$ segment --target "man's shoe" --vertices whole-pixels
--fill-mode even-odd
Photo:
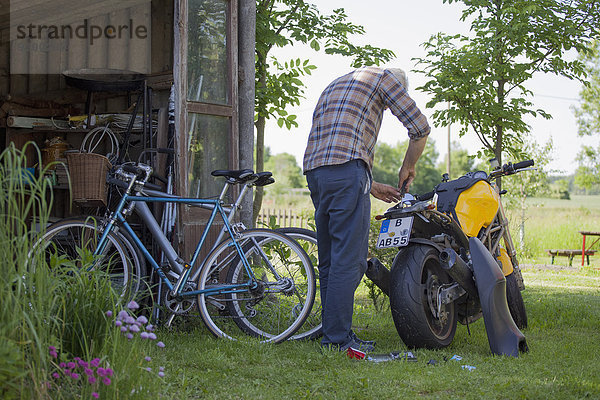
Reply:
[[[375,348],[376,347],[372,344],[368,344],[364,342],[360,343],[353,339],[350,342],[343,346],[340,346],[340,351],[348,351],[349,349],[356,350],[363,353],[367,353],[372,352]]]
[[[373,348],[376,344],[376,342],[371,340],[363,340],[357,337],[353,330],[351,330],[350,333],[350,339],[354,341],[360,345],[373,346]]]

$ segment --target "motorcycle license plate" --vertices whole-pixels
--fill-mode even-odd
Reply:
[[[413,221],[413,217],[405,217],[394,219],[384,220],[382,223],[376,246],[378,248],[402,247],[408,245]]]

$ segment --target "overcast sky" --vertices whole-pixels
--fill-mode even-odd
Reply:
[[[460,21],[461,9],[459,4],[443,4],[442,0],[422,0],[418,1],[398,0],[379,1],[349,0],[312,0],[322,13],[328,13],[337,8],[344,8],[351,22],[365,27],[366,34],[356,38],[355,43],[368,44],[393,50],[397,58],[385,66],[400,67],[407,71],[409,79],[409,92],[432,124],[432,110],[424,108],[429,96],[413,89],[425,82],[423,75],[409,71],[415,68],[413,58],[424,57],[425,51],[421,45],[433,34],[440,32],[451,34],[468,32],[468,25]],[[540,145],[552,138],[555,149],[550,167],[570,174],[576,169],[575,158],[584,140],[577,135],[577,127],[571,107],[577,105],[581,86],[578,82],[551,75],[538,75],[527,84],[534,94],[533,102],[536,108],[541,108],[553,115],[553,119],[549,121],[539,118],[526,120],[532,128],[532,136]],[[279,128],[274,121],[268,122],[265,140],[273,154],[285,152],[293,154],[301,165],[310,127],[313,109],[321,92],[333,79],[350,71],[349,61],[343,57],[320,54],[307,47],[297,45],[292,48],[276,49],[274,53],[280,61],[292,58],[308,59],[318,67],[311,76],[303,79],[308,87],[299,107],[289,108],[290,112],[298,115],[299,128],[289,130]],[[387,110],[378,141],[394,144],[407,138],[406,130],[394,116]],[[452,141],[458,140],[461,146],[474,153],[482,146],[473,133],[458,139],[458,126],[451,130]],[[441,156],[445,154],[447,146],[447,128],[433,128],[431,135]],[[402,160],[389,160],[400,166]]]

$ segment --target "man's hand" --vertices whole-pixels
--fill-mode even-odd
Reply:
[[[397,202],[401,201],[402,196],[398,188],[393,187],[393,186],[373,181],[371,187],[370,193],[375,197],[380,200],[384,201],[388,203],[393,202]]]

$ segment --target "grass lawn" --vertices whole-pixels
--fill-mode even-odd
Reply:
[[[524,331],[530,351],[518,358],[491,356],[482,319],[469,326],[470,335],[465,326],[458,325],[456,336],[450,347],[439,351],[413,350],[418,362],[394,361],[378,364],[347,359],[343,354],[332,352],[320,353],[318,342],[289,342],[278,345],[262,345],[253,340],[233,342],[213,338],[198,320],[182,321],[177,331],[159,334],[168,347],[156,355],[167,372],[163,396],[168,398],[235,399],[359,399],[418,398],[495,399],[514,398],[541,399],[600,398],[600,271],[590,268],[553,269],[530,267],[524,270],[527,291],[523,292],[529,318],[529,327]],[[377,353],[407,350],[396,333],[389,309],[377,313],[361,286],[355,309],[355,329],[362,337],[377,340]],[[456,354],[462,356],[462,361],[443,361]],[[462,369],[463,365],[475,366],[475,370]],[[432,358],[437,361],[436,365],[427,365]]]

